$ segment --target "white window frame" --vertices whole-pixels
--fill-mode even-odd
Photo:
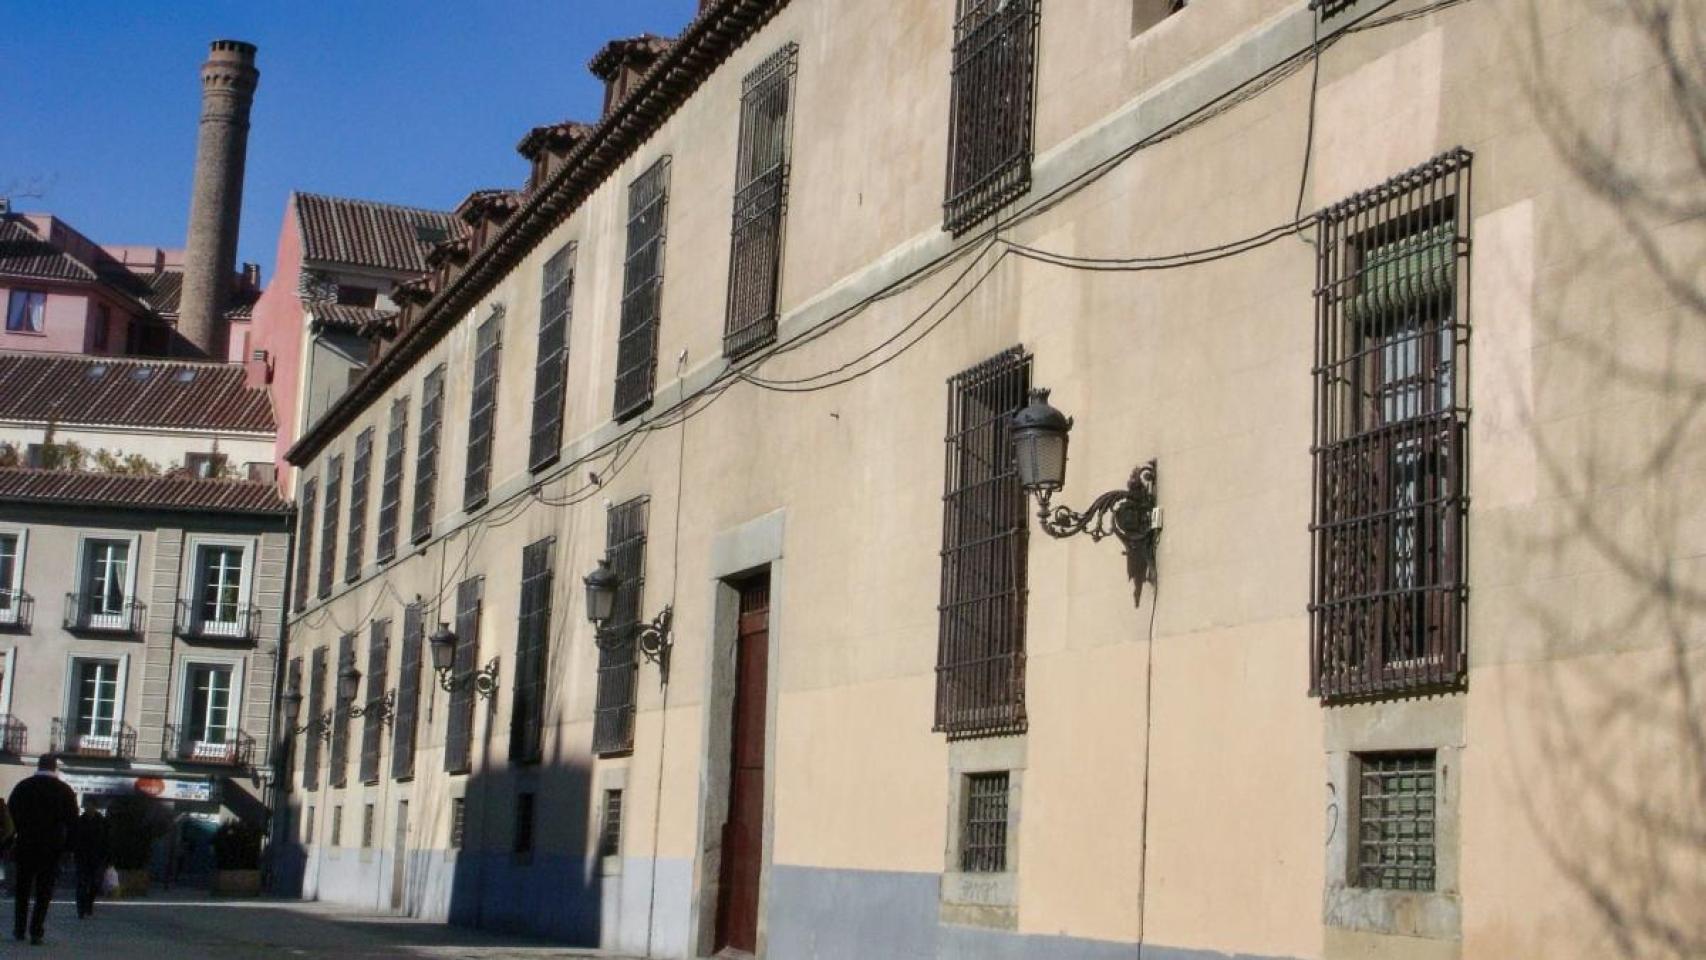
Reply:
[[[140,557],[140,536],[132,532],[84,531],[79,534],[74,586],[81,604],[88,597],[87,580],[90,546],[97,541],[122,541],[128,544],[125,584],[125,609],[116,614],[96,615],[91,613],[83,618],[84,625],[90,629],[103,630],[120,629],[124,627],[130,605],[137,602],[136,584]]]
[[[189,602],[194,636],[242,638],[243,621],[240,613],[250,607],[254,574],[254,563],[256,552],[256,538],[192,534],[186,537],[178,595]],[[202,621],[200,617],[201,599],[200,555],[203,547],[236,547],[242,551],[238,597],[239,619],[230,623],[219,621]],[[253,631],[257,625],[249,624],[249,631]]]
[[[114,711],[114,734],[107,736],[88,736],[94,749],[110,751],[116,756],[126,717],[129,654],[72,653],[67,656],[64,687],[65,703],[63,715],[66,752],[77,753],[84,738],[76,733],[80,706],[80,665],[87,662],[111,662],[117,664],[117,672]]]
[[[4,665],[4,678],[0,682],[0,714],[11,714],[13,697],[14,681],[17,665],[17,647],[12,647],[5,650],[3,655]]]
[[[14,601],[0,608],[0,625],[14,625],[18,623],[21,613],[21,604],[16,601],[22,591],[27,551],[28,528],[24,527],[0,526],[0,535],[8,535],[17,537],[14,563],[12,576],[9,582],[0,582],[0,591],[8,592]],[[9,674],[7,680],[9,690]]]
[[[246,657],[198,653],[179,660],[171,719],[173,726],[183,737],[187,721],[186,711],[192,700],[193,692],[190,687],[196,667],[216,667],[229,669],[231,676],[231,696],[226,730],[227,738],[224,744],[197,742],[183,759],[225,763],[235,746],[236,734],[242,729],[241,719],[244,702],[243,693],[246,670]],[[169,744],[169,748],[176,751],[178,744]]]

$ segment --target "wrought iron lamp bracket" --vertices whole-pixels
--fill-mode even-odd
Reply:
[[[359,718],[370,715],[374,716],[385,726],[391,726],[394,716],[396,690],[387,690],[383,696],[369,702],[364,706],[351,705],[348,709],[348,715],[353,718]]]
[[[327,710],[317,718],[308,724],[306,728],[317,728],[316,732],[322,741],[330,742],[332,736],[336,710]]]
[[[1064,539],[1085,532],[1095,542],[1111,535],[1120,540],[1128,555],[1152,544],[1159,531],[1155,494],[1156,462],[1152,459],[1134,469],[1125,488],[1107,492],[1099,496],[1082,512],[1051,503],[1052,490],[1036,493],[1040,526],[1051,537]]]
[[[667,684],[668,680],[670,655],[673,645],[673,605],[666,605],[650,622],[636,625],[632,639],[636,648],[646,661],[656,664],[659,668],[661,682]],[[615,649],[624,639],[619,631],[600,626],[595,633],[595,642],[600,650]]]
[[[437,677],[440,687],[447,692],[453,692],[465,686],[471,685],[476,695],[484,699],[489,699],[496,695],[499,677],[499,659],[495,655],[484,667],[459,676],[455,675],[452,668],[445,668],[437,671]]]

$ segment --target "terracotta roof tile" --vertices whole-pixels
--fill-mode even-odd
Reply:
[[[132,359],[58,354],[0,353],[0,420],[164,427],[270,433],[276,429],[267,391],[246,386],[243,366],[231,364]]]
[[[426,254],[434,242],[457,235],[460,229],[450,212],[404,207],[370,201],[297,193],[294,198],[305,260],[338,263],[415,273],[427,270]]]
[[[0,275],[55,280],[91,282],[99,279],[94,269],[44,240],[26,223],[17,219],[0,219]]]
[[[384,327],[396,317],[396,312],[381,309],[329,303],[309,303],[307,308],[311,315],[314,329],[364,334]]]
[[[151,477],[0,467],[0,501],[96,505],[162,509],[284,515],[290,510],[274,484],[242,480],[221,480],[180,477]]]

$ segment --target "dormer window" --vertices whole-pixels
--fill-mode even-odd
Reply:
[[[650,34],[643,34],[636,37],[614,40],[607,44],[589,63],[589,69],[607,84],[602,116],[607,116],[630,95],[647,72],[669,49],[674,40]]]

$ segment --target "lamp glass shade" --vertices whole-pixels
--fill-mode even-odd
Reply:
[[[1021,487],[1028,492],[1052,492],[1060,489],[1064,483],[1068,438],[1073,421],[1048,403],[1048,389],[1032,389],[1029,403],[1014,415],[1011,424],[1011,435]]]
[[[352,663],[347,665],[338,673],[338,692],[340,699],[347,701],[353,701],[358,693],[362,674]]]
[[[456,636],[449,628],[447,624],[441,622],[438,629],[430,638],[430,645],[434,670],[442,673],[453,669],[455,656]]]
[[[285,691],[281,699],[285,715],[293,726],[299,717],[304,697],[299,690],[293,688]]]
[[[596,569],[583,580],[586,590],[586,605],[588,620],[595,624],[601,623],[608,619],[612,614],[620,579],[609,567],[606,560],[600,559]]]

